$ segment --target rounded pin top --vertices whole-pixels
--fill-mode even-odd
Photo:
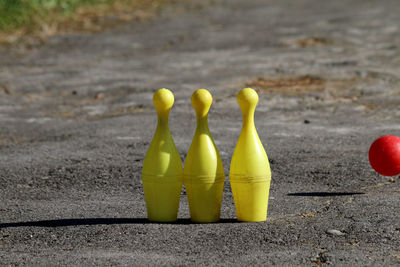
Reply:
[[[192,94],[191,101],[197,115],[201,117],[202,117],[206,116],[211,106],[212,102],[212,96],[208,90],[204,89],[198,89]]]
[[[238,93],[237,98],[238,103],[240,107],[243,111],[251,109],[255,109],[259,99],[258,96],[257,92],[254,89],[250,88],[244,88]]]
[[[153,96],[153,103],[158,113],[159,112],[164,112],[168,111],[172,108],[174,101],[174,96],[172,92],[169,90],[164,88],[156,91]]]

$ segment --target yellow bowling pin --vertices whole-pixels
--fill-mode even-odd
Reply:
[[[186,158],[184,168],[184,181],[190,209],[191,220],[195,222],[215,222],[219,220],[220,214],[222,195],[225,176],[221,159],[219,153],[210,133],[208,126],[208,112],[212,103],[212,95],[205,89],[199,89],[194,92],[191,98],[192,104],[196,113],[197,121],[197,125],[193,140]]]
[[[248,88],[243,88],[237,96],[237,100],[242,112],[243,118],[242,130],[232,157],[229,176],[236,209],[237,217],[239,221],[247,221],[252,222],[261,221],[265,221],[267,217],[268,200],[271,177],[271,173],[268,158],[256,130],[254,122],[254,114],[256,106],[258,102],[258,95],[255,90]]]
[[[167,89],[160,89],[153,95],[153,102],[157,112],[158,118],[157,127],[152,141],[145,157],[142,172],[142,179],[148,217],[149,221],[168,222],[175,221],[177,217],[180,196],[183,179],[183,169],[181,159],[173,140],[170,132],[168,122],[169,114],[174,102],[174,97],[171,91]]]

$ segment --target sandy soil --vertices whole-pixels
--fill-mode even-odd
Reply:
[[[0,265],[68,266],[153,265],[264,265],[310,266],[317,265],[400,265],[400,177],[387,178],[374,173],[368,162],[368,149],[373,140],[384,134],[400,135],[400,6],[397,1],[329,1],[307,0],[260,1],[218,0],[214,1],[197,1],[169,6],[155,19],[128,24],[97,34],[73,34],[53,37],[43,46],[26,49],[1,49],[0,55]],[[263,223],[237,223],[228,178],[225,183],[221,222],[212,224],[190,224],[186,194],[182,192],[179,222],[172,224],[147,223],[140,175],[144,156],[155,129],[156,117],[151,95],[157,88],[168,87],[175,93],[175,104],[171,112],[170,125],[175,142],[183,160],[190,145],[195,126],[195,117],[189,97],[196,88],[209,88],[215,100],[209,115],[210,128],[228,174],[230,161],[241,127],[241,114],[236,102],[236,93],[247,85],[259,90],[260,100],[256,112],[256,128],[270,158],[272,174],[268,221]]]

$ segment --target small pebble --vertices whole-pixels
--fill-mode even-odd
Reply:
[[[10,235],[10,233],[6,232],[3,232],[2,236],[5,237],[11,236]]]
[[[338,230],[332,229],[328,230],[327,229],[326,233],[331,235],[342,236],[346,234]]]

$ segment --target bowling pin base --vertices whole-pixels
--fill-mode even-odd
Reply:
[[[189,179],[185,179],[185,186],[189,204],[190,211],[191,221],[199,223],[207,223],[218,222],[220,219],[220,213],[222,197],[224,182],[224,177],[214,182],[207,182],[201,183],[197,181]]]
[[[143,186],[148,218],[148,220],[156,222],[172,222],[177,220],[182,183],[181,181],[175,182],[162,182],[146,181],[146,177],[143,177]]]
[[[270,184],[271,179],[246,179],[230,178],[230,182],[235,204],[236,211],[238,220],[246,222],[255,222],[266,221],[267,217],[268,204]]]

